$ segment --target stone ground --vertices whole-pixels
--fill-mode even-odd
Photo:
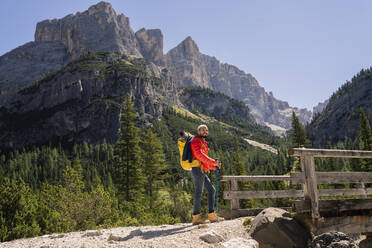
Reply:
[[[203,241],[199,237],[204,233],[213,230],[227,241],[233,238],[243,238],[248,239],[250,238],[244,228],[243,223],[245,217],[232,220],[226,220],[222,222],[194,226],[190,223],[184,223],[172,225],[151,226],[131,227],[123,227],[110,229],[92,230],[59,234],[54,234],[31,238],[15,240],[8,242],[0,243],[0,248],[37,248],[35,247],[44,248],[84,248],[118,247],[149,248],[164,248],[169,247],[176,248],[209,247],[223,247],[222,242],[215,244],[209,244]]]

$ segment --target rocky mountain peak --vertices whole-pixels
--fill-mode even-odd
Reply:
[[[117,16],[110,3],[101,2],[92,6],[86,11],[82,13],[71,14],[61,19],[45,20],[38,23],[35,32],[35,42],[61,42],[66,47],[68,52],[72,59],[76,59],[82,54],[88,51],[113,51],[131,55],[142,56],[137,49],[137,42],[133,31],[130,26],[129,19],[122,14]]]
[[[183,47],[185,51],[194,52],[199,52],[199,49],[197,45],[193,39],[192,40],[191,36],[188,36],[186,39],[181,42],[180,46],[182,46]]]
[[[165,56],[166,65],[170,68],[173,77],[178,87],[193,86],[197,85],[204,88],[208,88],[244,102],[250,109],[252,114],[260,124],[266,125],[275,130],[280,130],[275,133],[282,134],[290,127],[292,110],[300,115],[300,120],[305,123],[309,121],[311,117],[311,112],[304,109],[291,108],[288,103],[276,99],[272,92],[266,92],[264,88],[260,86],[256,79],[252,75],[241,70],[235,66],[220,62],[216,58],[200,53],[197,45],[193,39],[189,36],[176,47],[170,50]]]
[[[111,15],[115,15],[116,17],[116,14],[111,4],[107,2],[102,1],[96,4],[91,6],[87,11],[89,15],[94,15],[94,14],[103,12],[108,14]]]
[[[142,28],[135,33],[136,38],[139,46],[139,50],[144,58],[146,58],[156,63],[157,64],[163,64],[163,37],[162,33],[160,29],[151,29],[147,30],[144,28]]]
[[[173,58],[178,57],[176,58],[182,57],[187,59],[191,59],[196,57],[200,54],[199,49],[197,45],[193,39],[189,36],[187,38],[182,41],[179,45],[172,49],[168,52],[168,55]]]
[[[117,23],[122,27],[126,28],[131,29],[130,25],[129,18],[122,14],[117,15],[111,4],[107,2],[102,1],[97,4],[90,7],[89,8],[84,14],[86,14],[92,16],[106,16],[108,21],[113,21],[111,20],[116,19]]]
[[[326,101],[318,103],[317,105],[313,107],[313,113],[314,115],[318,113],[321,113],[323,110],[327,105],[329,101],[329,99],[326,100]]]

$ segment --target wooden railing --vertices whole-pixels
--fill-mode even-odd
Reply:
[[[256,176],[223,176],[221,181],[228,182],[230,186],[230,190],[224,191],[223,198],[230,201],[231,206],[231,210],[224,214],[227,215],[231,218],[248,215],[246,214],[257,212],[254,210],[241,209],[239,201],[241,199],[254,199],[275,198],[304,197],[304,191],[302,190],[257,190],[239,191],[238,182],[241,181],[257,182],[280,181],[290,181],[291,184],[300,184],[304,181],[300,173],[292,173],[288,176],[284,175],[280,176],[276,176],[272,175],[268,176],[264,175]]]
[[[319,203],[319,196],[361,196],[363,200],[368,195],[372,195],[372,188],[365,188],[365,183],[372,183],[372,172],[316,172],[315,170],[314,157],[352,158],[372,158],[372,151],[342,150],[320,149],[316,149],[294,148],[289,151],[289,155],[300,157],[302,170],[301,175],[302,181],[303,179],[304,200],[296,202],[296,210],[301,212],[306,211],[310,208],[311,212],[313,218],[320,218],[320,212],[325,205],[323,204],[321,209]],[[346,183],[355,183],[359,184],[359,188],[347,189],[318,189],[317,184],[344,184]],[[353,208],[359,207],[349,203],[355,201],[347,199],[348,200],[339,200],[338,204],[350,205]],[[360,208],[361,209],[372,209],[372,202]],[[366,199],[361,202],[368,202]]]
[[[231,216],[238,216],[241,211],[239,203],[239,199],[275,198],[296,197],[304,198],[293,202],[296,212],[310,212],[313,219],[320,219],[320,211],[328,211],[337,207],[337,211],[360,210],[372,210],[372,198],[367,198],[368,195],[372,195],[372,188],[365,188],[365,183],[372,183],[372,172],[319,172],[315,171],[314,157],[361,158],[372,158],[372,151],[337,150],[294,148],[289,151],[289,155],[300,157],[301,168],[301,172],[293,173],[287,176],[223,176],[221,181],[230,182],[230,190],[224,192],[224,199],[231,200]],[[302,185],[301,189],[293,190],[238,191],[238,181],[248,181],[252,182],[263,181],[289,181],[293,185],[298,184]],[[318,184],[345,184],[347,183],[354,183],[359,185],[359,188],[328,189],[318,189]],[[319,201],[319,197],[324,196],[346,196],[348,195],[361,197],[357,199],[329,200],[323,200]],[[368,221],[372,221],[371,217]],[[370,228],[371,230],[372,226],[369,224]]]

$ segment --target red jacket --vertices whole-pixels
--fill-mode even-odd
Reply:
[[[201,163],[202,168],[201,169],[205,171],[209,171],[210,169],[215,170],[216,170],[216,166],[214,165],[216,161],[208,156],[208,150],[209,150],[207,145],[208,143],[202,138],[198,136],[195,136],[193,140],[191,142],[191,147],[193,159],[199,160]]]

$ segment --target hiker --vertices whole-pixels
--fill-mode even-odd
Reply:
[[[217,216],[214,210],[215,189],[212,184],[207,174],[210,170],[215,170],[221,167],[221,162],[216,159],[208,158],[208,148],[207,143],[205,139],[208,135],[208,127],[205,125],[200,125],[197,129],[197,136],[195,136],[191,142],[191,147],[192,155],[193,159],[200,161],[202,163],[196,167],[192,167],[191,172],[195,188],[194,201],[194,206],[192,224],[202,224],[210,222],[222,221],[225,219]],[[208,216],[208,220],[203,220],[200,214],[200,209],[202,192],[204,187],[208,190],[208,205],[209,211]]]

